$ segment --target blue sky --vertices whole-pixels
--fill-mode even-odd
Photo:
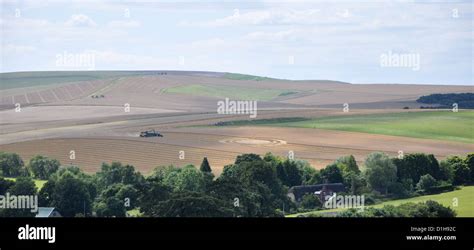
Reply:
[[[60,0],[40,1],[17,1],[1,0],[2,6],[0,24],[2,29],[1,72],[52,70],[86,70],[80,65],[72,69],[57,65],[57,55],[93,55],[95,70],[197,70],[235,72],[290,79],[325,79],[345,81],[356,83],[393,83],[454,84],[473,85],[473,1],[368,1],[361,3],[350,1],[153,1],[65,1]],[[389,53],[400,55],[419,55],[419,69],[414,71],[412,67],[381,67],[380,57]]]

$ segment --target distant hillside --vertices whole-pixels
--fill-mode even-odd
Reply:
[[[474,93],[448,93],[446,94],[434,94],[423,96],[417,99],[418,103],[430,104],[434,104],[439,108],[452,108],[453,104],[457,103],[459,108],[464,109],[474,109]]]
[[[0,73],[0,79],[1,81],[0,90],[28,87],[75,82],[82,81],[87,81],[134,76],[157,75],[192,75],[212,77],[219,77],[224,75],[225,73],[196,71],[174,71],[161,70],[157,71],[42,71],[22,72]]]
[[[234,80],[246,80],[255,81],[272,80],[277,80],[276,78],[264,77],[252,75],[235,73],[225,73],[224,78]]]

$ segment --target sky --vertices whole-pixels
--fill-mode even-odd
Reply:
[[[0,72],[59,70],[189,70],[231,72],[298,80],[307,79],[334,80],[358,83],[452,84],[463,85],[473,85],[473,12],[474,6],[473,1],[409,1],[378,0],[352,1],[293,0],[267,1],[175,1],[153,0],[137,1],[45,0],[21,1],[1,0],[1,61]]]

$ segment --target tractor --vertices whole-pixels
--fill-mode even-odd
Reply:
[[[163,137],[163,135],[162,134],[158,132],[153,129],[149,130],[141,132],[140,133],[140,137]]]

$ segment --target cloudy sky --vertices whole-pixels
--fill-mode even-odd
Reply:
[[[77,58],[92,56],[94,70],[197,70],[235,72],[290,79],[327,79],[361,83],[473,84],[473,1],[364,1],[356,4],[352,1],[190,1],[65,1],[60,0],[40,1],[19,1],[1,0],[1,72],[52,70],[86,70],[91,68]],[[393,62],[397,56],[411,59],[400,65]],[[58,58],[69,58],[72,64],[58,64]],[[381,64],[381,58],[391,58],[388,66]]]

